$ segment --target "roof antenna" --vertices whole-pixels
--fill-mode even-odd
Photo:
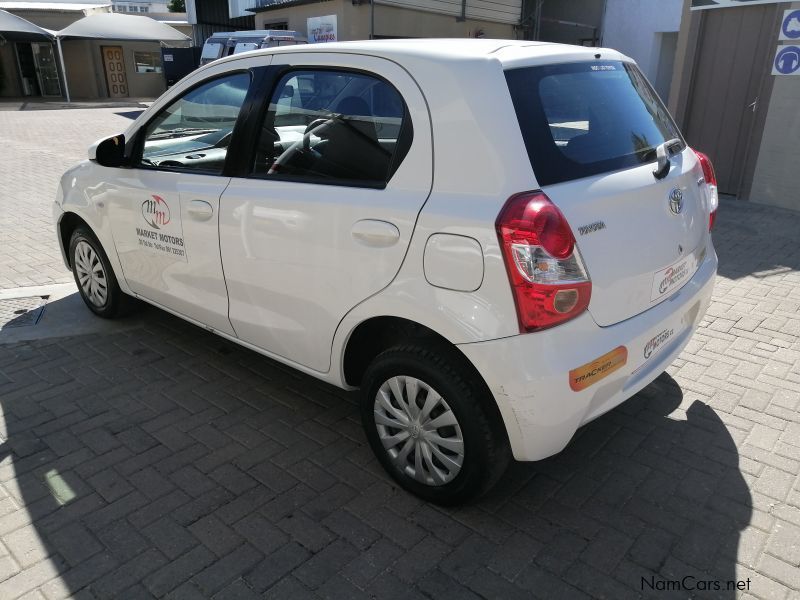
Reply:
[[[595,54],[594,56],[596,59],[600,59],[601,58],[601,54],[599,53]]]

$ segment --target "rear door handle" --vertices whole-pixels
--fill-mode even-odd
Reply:
[[[208,202],[201,200],[192,200],[189,204],[187,211],[190,216],[196,220],[203,221],[210,219],[213,214],[213,207]]]
[[[369,219],[365,219],[356,222],[353,226],[351,232],[354,239],[361,244],[372,247],[388,247],[393,245],[399,241],[400,237],[399,229],[393,224],[385,221]]]

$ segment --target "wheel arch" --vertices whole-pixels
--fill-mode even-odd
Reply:
[[[347,386],[360,387],[364,375],[370,363],[382,352],[400,344],[412,342],[424,342],[449,353],[468,372],[475,383],[481,386],[483,393],[479,396],[486,399],[485,405],[492,419],[508,440],[507,423],[486,381],[472,362],[460,349],[441,334],[427,326],[406,318],[388,315],[369,317],[356,325],[346,340],[341,359],[341,370],[343,381]]]
[[[71,268],[72,266],[69,254],[69,246],[71,237],[76,228],[80,226],[84,226],[90,230],[97,237],[96,233],[88,222],[74,212],[66,211],[62,215],[58,223],[58,235],[60,247],[64,261],[68,268]]]

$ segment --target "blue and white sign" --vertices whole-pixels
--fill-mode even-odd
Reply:
[[[782,21],[779,39],[791,41],[800,40],[800,9],[796,9],[794,10],[788,10],[784,11],[784,17]]]
[[[800,75],[800,46],[790,45],[779,46],[774,59],[772,73],[774,75]]]

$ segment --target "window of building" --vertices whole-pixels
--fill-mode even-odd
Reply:
[[[402,98],[397,90],[383,79],[361,73],[327,70],[302,70],[288,73],[280,80],[272,97],[262,130],[253,170],[255,175],[321,183],[330,183],[384,187],[408,151],[411,141],[411,127]]]
[[[137,73],[162,73],[162,60],[160,52],[138,51],[134,51],[134,59],[135,69]]]
[[[143,133],[144,137],[140,166],[184,170],[200,171],[212,174],[221,174],[233,130],[250,83],[250,74],[238,73],[210,81],[189,91],[158,114],[146,127]]]

